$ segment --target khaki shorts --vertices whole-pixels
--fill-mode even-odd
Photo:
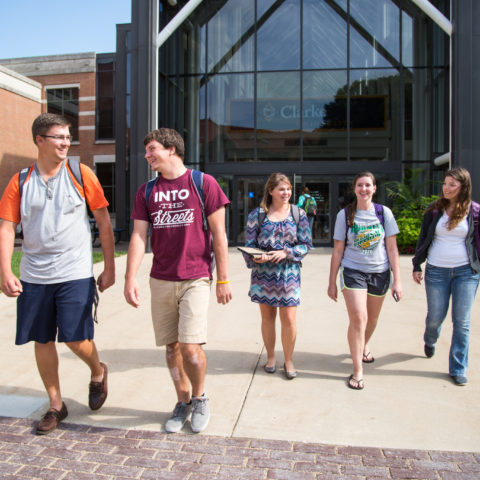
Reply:
[[[156,345],[161,346],[177,342],[191,344],[204,344],[207,340],[207,319],[211,282],[209,278],[204,278],[181,281],[168,281],[155,279],[150,277],[152,321],[155,335]]]

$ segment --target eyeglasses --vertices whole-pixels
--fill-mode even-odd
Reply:
[[[59,141],[67,141],[71,142],[73,140],[73,136],[71,135],[65,135],[67,136],[61,135],[40,135],[41,137],[48,138],[52,138]]]

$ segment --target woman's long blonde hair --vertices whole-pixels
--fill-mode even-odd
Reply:
[[[272,202],[272,197],[270,193],[273,190],[282,182],[283,182],[289,185],[292,190],[292,185],[290,179],[283,173],[278,172],[270,175],[265,185],[264,194],[260,206],[264,211],[268,213],[270,206]]]
[[[453,211],[449,218],[447,229],[450,230],[454,229],[467,214],[470,208],[472,192],[472,184],[469,172],[465,168],[457,167],[446,171],[444,178],[451,177],[460,183],[460,190],[457,196],[456,202],[454,206]],[[445,212],[450,205],[451,202],[443,196],[443,188],[440,198],[431,205],[428,210],[430,211],[436,209]]]

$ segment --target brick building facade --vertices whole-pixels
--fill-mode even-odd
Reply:
[[[28,165],[36,159],[37,151],[31,136],[31,125],[35,117],[41,113],[42,109],[41,95],[42,89],[40,84],[13,71],[0,66],[0,189],[2,193],[13,174]]]
[[[99,134],[98,124],[97,85],[98,85],[97,68],[98,56],[94,53],[75,54],[20,58],[0,60],[0,64],[34,81],[40,88],[39,107],[34,115],[18,119],[26,133],[20,136],[22,147],[16,144],[13,155],[24,156],[23,149],[28,142],[29,159],[27,165],[36,155],[36,149],[31,140],[30,127],[34,117],[42,112],[60,113],[72,122],[71,132],[74,138],[69,151],[69,158],[76,158],[93,169],[98,175],[110,204],[110,211],[114,213],[114,187],[115,143],[113,129],[107,136]],[[11,122],[7,120],[5,127],[8,136],[13,134]],[[0,170],[0,185],[6,186],[3,170]],[[1,118],[6,119],[4,102],[1,101]],[[106,86],[113,98],[113,83]],[[21,103],[17,102],[16,109],[21,108]]]

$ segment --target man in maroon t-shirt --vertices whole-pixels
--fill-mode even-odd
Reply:
[[[146,195],[146,183],[138,189],[131,218],[135,221],[129,245],[124,293],[127,302],[134,307],[139,307],[139,290],[136,276],[145,251],[148,229],[152,226],[151,244],[153,253],[153,263],[150,276],[152,318],[157,346],[166,345],[166,359],[177,394],[178,401],[171,416],[164,425],[167,432],[179,432],[191,414],[191,427],[193,432],[200,432],[206,428],[210,414],[204,388],[207,363],[205,354],[201,345],[206,343],[208,305],[212,275],[211,245],[215,255],[217,273],[216,288],[217,302],[227,304],[232,297],[228,274],[228,245],[225,233],[225,208],[229,201],[214,178],[203,173],[203,190],[204,210],[209,230],[204,229],[202,204],[190,171],[184,165],[184,143],[182,137],[173,129],[162,128],[149,133],[144,140],[146,151],[145,157],[154,171],[159,173],[151,194]]]

